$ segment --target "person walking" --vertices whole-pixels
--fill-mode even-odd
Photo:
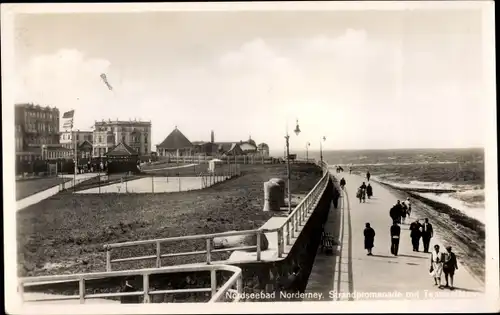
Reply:
[[[406,201],[408,207],[407,214],[409,219],[411,216],[411,210],[412,210],[411,206],[411,202],[409,196]]]
[[[366,190],[367,196],[369,200],[373,195],[373,190],[371,185],[369,184],[368,183]]]
[[[349,168],[349,174],[352,174],[352,168]]]
[[[391,253],[395,256],[399,255],[398,254],[399,246],[400,235],[401,229],[399,225],[398,225],[396,221],[394,221],[392,226],[390,227],[391,243]]]
[[[424,252],[428,254],[429,250],[430,241],[433,236],[433,228],[431,224],[429,222],[428,218],[425,218],[425,220],[422,226],[422,230],[421,235],[424,248]]]
[[[375,232],[373,228],[371,228],[370,223],[366,223],[365,225],[364,234],[364,244],[365,248],[368,252],[367,255],[372,256],[372,249],[374,246],[374,244]]]
[[[367,180],[369,183],[371,175],[369,171],[368,171],[366,175]]]
[[[401,222],[403,224],[405,224],[405,222],[407,214],[407,208],[408,208],[404,201],[401,204],[401,219],[402,217]]]
[[[449,287],[451,289],[449,290],[454,290],[453,282],[454,274],[458,267],[457,261],[455,253],[452,252],[452,248],[451,246],[447,246],[446,248],[446,252],[444,254],[443,266],[443,270],[445,277],[446,284],[445,287]]]
[[[343,177],[340,181],[340,185],[342,190],[343,190],[346,184],[346,182],[344,178]]]
[[[432,251],[431,256],[431,262],[430,271],[429,269],[430,274],[434,279],[435,283],[434,285],[441,287],[441,276],[443,268],[443,256],[441,252],[440,251],[440,246],[436,244],[434,247],[434,251]]]
[[[366,190],[366,186],[367,187],[364,181],[360,187],[361,188],[365,190]]]
[[[401,221],[401,217],[402,207],[400,201],[401,200],[397,200],[397,203],[391,208],[390,212],[390,216],[392,219],[392,220],[397,222],[398,223],[402,222]]]
[[[416,220],[410,224],[410,236],[412,244],[413,250],[413,251],[418,252],[419,250],[419,246],[421,234],[421,230],[420,232],[421,227],[420,223]]]

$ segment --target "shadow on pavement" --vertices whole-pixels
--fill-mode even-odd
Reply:
[[[387,258],[394,258],[394,256],[381,255],[373,254],[372,257],[376,257]]]
[[[399,256],[403,257],[414,258],[425,259],[429,259],[429,257],[417,256],[413,255],[399,254]]]

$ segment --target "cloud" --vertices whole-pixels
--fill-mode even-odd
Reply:
[[[35,99],[39,102],[55,104],[72,103],[77,98],[82,98],[100,83],[100,74],[106,72],[110,65],[109,61],[102,59],[96,59],[86,58],[84,54],[77,50],[71,49],[62,49],[51,55],[42,55],[34,57],[29,60],[27,64],[21,66],[19,74],[17,96],[20,99]]]

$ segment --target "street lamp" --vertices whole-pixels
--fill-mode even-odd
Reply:
[[[290,137],[288,133],[288,129],[287,127],[285,139],[286,139],[286,149],[287,169],[287,184],[288,204],[288,211],[289,215],[292,212],[291,203],[290,178],[291,179],[290,159],[289,146],[289,139]],[[298,118],[296,121],[296,127],[294,131],[297,136],[298,136],[301,131],[298,124]]]
[[[326,137],[324,135],[320,141],[320,154],[321,164],[323,168],[323,155],[322,146],[322,142],[326,141]]]
[[[310,161],[308,159],[308,149],[310,145],[310,142],[307,142],[306,145],[306,162]]]

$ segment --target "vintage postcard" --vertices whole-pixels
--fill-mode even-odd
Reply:
[[[13,314],[289,313],[414,312],[490,312],[500,310],[499,277],[495,51],[494,5],[492,1],[391,2],[290,2],[71,4],[14,4],[1,6],[5,280],[6,311]]]

